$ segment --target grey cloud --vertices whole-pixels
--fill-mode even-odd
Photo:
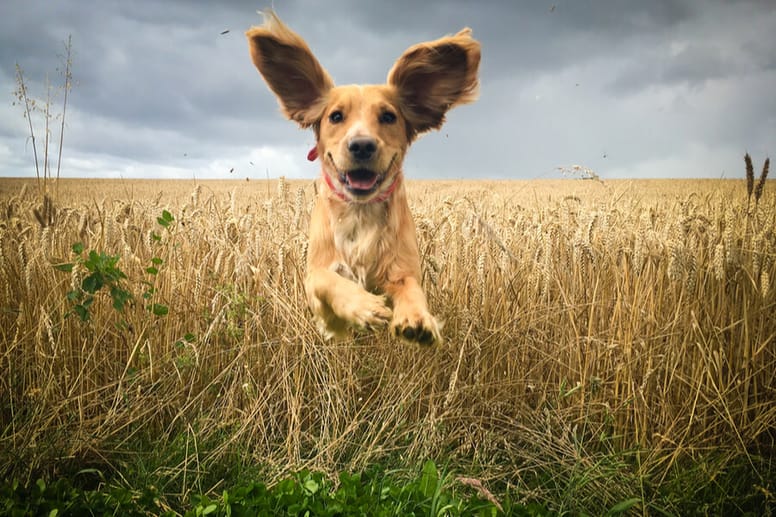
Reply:
[[[735,170],[744,148],[754,154],[772,152],[776,122],[776,97],[770,93],[776,77],[776,10],[772,1],[678,1],[622,2],[617,0],[491,1],[442,0],[385,2],[289,0],[275,6],[281,17],[305,38],[338,83],[382,82],[394,61],[408,46],[470,26],[483,45],[481,98],[474,104],[452,110],[446,126],[415,143],[406,163],[409,177],[535,177],[553,173],[556,166],[577,162],[606,174],[644,173],[653,163],[673,169],[654,172],[663,175],[718,174],[720,170]],[[114,159],[116,171],[138,162],[143,170],[184,170],[192,162],[200,170],[210,163],[245,163],[258,148],[268,164],[258,168],[257,175],[301,162],[295,170],[314,172],[304,160],[304,150],[314,138],[281,117],[277,103],[250,62],[243,32],[262,20],[255,10],[271,5],[245,0],[223,2],[184,0],[121,2],[117,0],[5,0],[0,25],[0,90],[6,91],[6,103],[0,97],[0,156],[15,156],[0,162],[0,175],[17,174],[20,156],[26,156],[26,135],[18,106],[10,106],[15,61],[23,66],[32,91],[40,92],[47,73],[54,82],[64,39],[73,34],[75,86],[71,94],[65,153],[102,164]],[[694,164],[700,149],[713,149],[719,171]]]

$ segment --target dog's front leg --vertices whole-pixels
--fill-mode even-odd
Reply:
[[[386,305],[385,297],[367,292],[357,283],[341,275],[337,271],[339,265],[335,262],[328,268],[314,267],[309,270],[306,281],[306,290],[310,307],[318,321],[320,329],[326,337],[340,336],[350,327],[365,329],[386,326],[392,315],[391,309]]]
[[[397,337],[427,345],[442,343],[440,325],[428,310],[427,299],[420,285],[421,273],[420,260],[415,229],[408,205],[402,191],[397,197],[394,207],[398,230],[393,263],[389,269],[383,290],[393,301],[393,316],[390,328]]]
[[[440,327],[437,321],[429,312],[425,295],[422,290],[417,279],[413,276],[406,276],[390,281],[386,287],[386,292],[393,301],[393,318],[391,324],[391,329],[397,337],[427,345],[441,343],[441,336]]]
[[[305,286],[308,302],[321,331],[326,337],[341,336],[351,327],[360,328],[375,328],[385,326],[391,318],[392,312],[384,296],[373,294],[364,289],[355,279],[349,267],[343,263],[341,255],[336,249],[331,220],[332,207],[326,194],[322,191],[311,214],[307,265],[308,269]]]

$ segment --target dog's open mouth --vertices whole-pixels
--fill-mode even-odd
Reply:
[[[339,175],[340,182],[344,185],[347,190],[357,196],[362,196],[367,195],[375,191],[379,186],[383,179],[383,175],[378,174],[371,170],[363,168],[359,168],[345,172],[340,172]]]
[[[377,172],[372,169],[365,167],[359,167],[348,170],[341,169],[337,166],[331,153],[326,153],[326,157],[336,172],[339,186],[335,188],[330,182],[329,185],[334,191],[340,191],[340,188],[351,196],[354,201],[360,202],[369,199],[373,199],[384,201],[394,189],[395,180],[391,185],[383,194],[376,194],[381,188],[385,180],[393,166],[397,155],[393,156],[385,170],[382,172]],[[329,182],[332,178],[324,173],[325,177]],[[344,192],[340,192],[340,197],[344,196]],[[384,193],[385,198],[381,197]]]

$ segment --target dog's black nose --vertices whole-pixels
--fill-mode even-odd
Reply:
[[[348,144],[348,149],[355,160],[364,161],[370,159],[377,149],[377,143],[373,138],[367,137],[355,137],[350,140]]]

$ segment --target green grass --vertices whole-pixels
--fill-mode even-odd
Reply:
[[[131,468],[138,469],[109,479],[98,469],[85,469],[49,482],[42,479],[25,484],[16,480],[0,483],[0,515],[17,516],[39,515],[54,516],[109,515],[224,516],[273,515],[347,516],[480,516],[622,515],[640,511],[648,515],[772,515],[772,497],[766,488],[752,483],[751,468],[774,469],[767,459],[753,458],[754,464],[736,464],[710,455],[697,464],[678,467],[671,478],[655,489],[648,481],[645,491],[659,490],[662,494],[649,494],[652,503],[642,508],[640,497],[626,499],[608,509],[583,511],[558,504],[547,506],[531,499],[532,490],[509,488],[497,498],[498,507],[483,492],[472,487],[478,480],[457,477],[453,471],[440,470],[431,460],[415,470],[388,470],[372,466],[359,473],[342,472],[335,477],[309,470],[302,470],[270,484],[262,482],[259,470],[220,472],[228,476],[205,493],[191,493],[184,497],[176,495],[160,464],[151,471],[139,459]],[[584,478],[565,478],[571,492],[584,486]],[[664,505],[655,504],[654,500],[664,500]],[[540,483],[534,490],[541,490]]]
[[[462,515],[495,516],[500,512],[493,503],[459,488],[455,489],[452,475],[439,472],[434,462],[428,461],[413,478],[404,478],[398,472],[387,473],[375,468],[356,474],[341,473],[335,483],[320,472],[300,471],[270,486],[258,481],[244,482],[209,495],[193,494],[187,502],[170,501],[156,485],[133,488],[111,483],[105,483],[100,472],[92,469],[79,472],[72,481],[63,477],[49,484],[42,480],[26,485],[15,481],[0,485],[0,511],[5,515],[152,515],[220,516],[281,515],[340,516],[365,516]],[[504,510],[512,515],[546,515],[548,511],[536,504],[528,506],[512,505],[507,501]],[[100,480],[96,488],[82,488],[76,482]]]
[[[663,480],[639,471],[641,456],[648,452],[608,453],[593,457],[580,456],[577,466],[547,462],[544,467],[525,472],[520,476],[498,474],[509,466],[462,464],[439,466],[431,459],[414,468],[403,467],[399,457],[390,465],[367,465],[362,471],[333,473],[307,468],[285,475],[279,466],[255,464],[235,453],[212,465],[199,462],[224,444],[213,435],[211,442],[194,443],[189,434],[178,434],[167,438],[137,435],[131,440],[122,442],[123,454],[113,450],[110,465],[98,459],[60,462],[58,474],[35,480],[0,482],[0,515],[153,515],[182,516],[300,515],[319,516],[393,515],[410,516],[506,515],[525,516],[583,515],[772,515],[773,497],[763,479],[773,479],[776,469],[772,458],[755,456],[730,458],[711,451],[692,459],[678,460]],[[641,491],[612,504],[605,502],[624,487],[641,486]],[[592,499],[589,487],[603,484],[610,493]]]

